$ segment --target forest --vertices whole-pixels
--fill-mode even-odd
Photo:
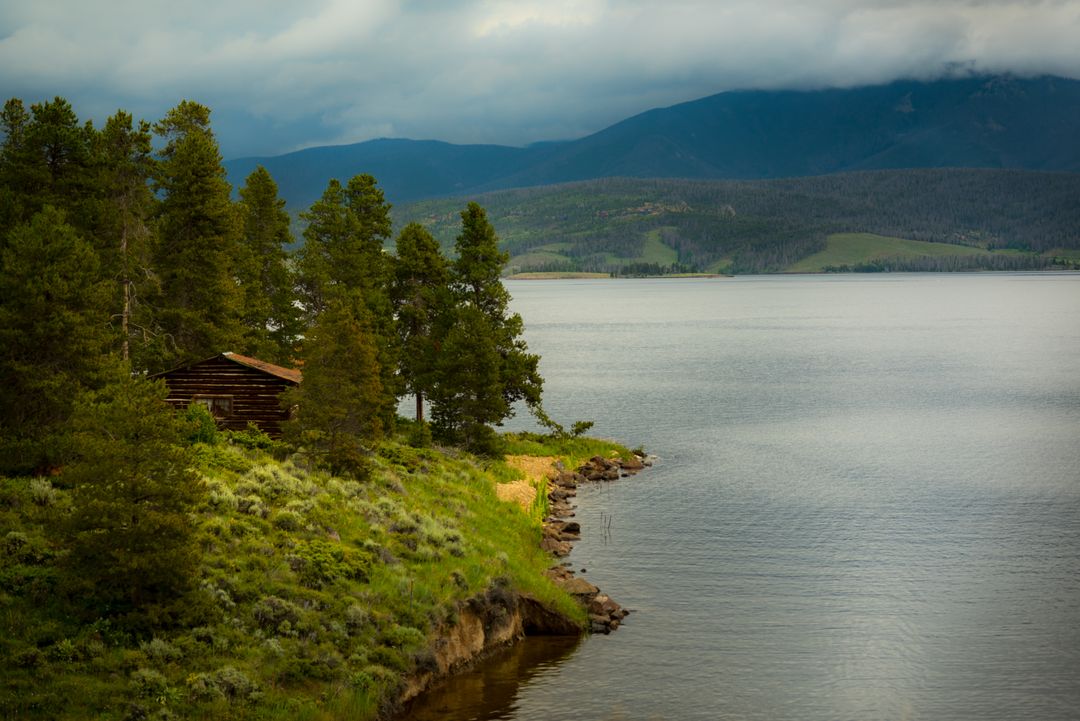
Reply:
[[[536,361],[521,339],[521,319],[508,311],[509,297],[498,279],[507,259],[483,208],[472,202],[459,214],[460,232],[451,263],[421,225],[406,225],[392,240],[390,208],[373,176],[360,174],[344,182],[330,179],[321,198],[303,213],[303,242],[297,248],[274,179],[260,166],[250,173],[233,201],[206,106],[183,100],[157,123],[138,122],[121,110],[99,129],[80,121],[68,101],[60,98],[28,107],[16,98],[3,106],[0,157],[0,258],[0,366],[9,388],[0,404],[0,473],[44,473],[63,466],[72,453],[66,427],[81,394],[100,391],[120,378],[138,378],[229,350],[285,366],[303,366],[305,383],[288,402],[304,408],[294,429],[295,440],[322,447],[333,471],[361,461],[364,448],[393,426],[398,399],[406,393],[417,396],[418,418],[428,402],[436,437],[480,451],[495,441],[489,426],[506,418],[516,400],[539,405],[541,384]]]
[[[262,167],[252,171],[233,199],[206,106],[185,99],[152,125],[120,110],[99,127],[80,121],[68,101],[58,98],[29,106],[14,98],[3,105],[0,153],[0,375],[6,382],[0,413],[0,712],[6,718],[373,718],[398,702],[406,679],[433,669],[432,643],[470,599],[488,599],[504,613],[524,591],[580,626],[585,613],[543,574],[552,558],[538,546],[542,505],[516,511],[497,498],[495,480],[521,477],[501,459],[506,450],[580,456],[627,452],[616,445],[579,438],[587,423],[566,431],[541,408],[542,381],[500,277],[507,258],[482,206],[469,202],[461,212],[452,261],[423,227],[411,223],[392,236],[389,204],[371,175],[328,181],[323,196],[304,212],[303,243],[297,246],[274,180]],[[174,412],[155,374],[228,350],[303,370],[303,382],[281,398],[296,413],[279,440],[257,429],[221,431],[204,405]],[[494,432],[521,400],[552,433],[516,439]],[[416,419],[398,416],[398,400],[408,393],[416,397]]]
[[[565,270],[625,273],[627,264],[656,263],[664,272],[702,271],[740,273],[778,272],[825,248],[828,235],[857,232],[997,250],[1015,250],[1028,254],[1025,259],[965,258],[965,269],[986,269],[1059,267],[1080,245],[1080,174],[1012,170],[968,169],[914,169],[869,171],[790,179],[737,181],[616,178],[496,192],[477,196],[498,226],[514,270]],[[415,202],[395,210],[396,223],[420,222],[446,246],[452,240],[454,199]]]

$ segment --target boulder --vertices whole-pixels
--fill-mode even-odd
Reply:
[[[590,598],[594,597],[599,591],[599,589],[584,579],[574,577],[566,580],[558,582],[561,588],[568,593],[575,596],[584,596]]]

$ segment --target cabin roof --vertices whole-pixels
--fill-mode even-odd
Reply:
[[[226,352],[221,355],[228,359],[238,363],[267,373],[291,382],[299,384],[302,379],[302,372],[297,369],[287,368],[246,356],[230,352]]]
[[[299,384],[303,378],[300,370],[287,368],[254,358],[231,352],[225,352],[202,360],[187,364],[153,375],[152,377],[164,376],[177,370],[194,366],[219,358],[223,358],[236,363],[268,374],[289,382]]]

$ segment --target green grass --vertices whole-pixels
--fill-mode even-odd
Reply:
[[[631,450],[612,441],[588,437],[566,438],[554,438],[550,436],[531,433],[506,434],[506,454],[514,455],[550,456],[562,462],[567,469],[576,468],[591,457],[598,455],[608,458],[617,456],[626,460],[630,460]]]
[[[666,244],[661,239],[661,229],[653,229],[646,234],[641,257],[632,260],[636,262],[656,263],[661,266],[669,266],[678,262],[678,252]]]
[[[826,249],[803,259],[786,268],[784,272],[797,273],[810,273],[821,272],[825,266],[853,265],[889,257],[910,258],[925,256],[937,257],[944,256],[992,255],[989,251],[979,248],[952,244],[917,241],[865,233],[840,233],[828,236]]]
[[[5,528],[0,557],[0,717],[27,719],[124,719],[134,709],[188,719],[372,719],[396,693],[403,678],[426,663],[439,629],[454,623],[462,603],[504,583],[583,623],[585,612],[542,573],[554,560],[539,549],[541,505],[527,511],[496,498],[495,484],[519,475],[502,461],[481,460],[460,452],[415,448],[389,441],[380,448],[370,480],[360,483],[309,469],[300,455],[280,462],[262,452],[225,444],[200,448],[206,498],[197,515],[201,570],[191,616],[175,627],[158,629],[152,638],[137,639],[111,620],[76,617],[77,603],[66,602],[58,563],[64,552],[53,529],[70,504],[69,491],[29,479],[0,479],[0,527]],[[560,456],[570,466],[592,455],[627,454],[618,444],[581,438],[562,441],[529,435],[509,437],[509,452]]]

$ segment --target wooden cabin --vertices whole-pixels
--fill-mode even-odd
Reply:
[[[299,370],[286,368],[235,353],[225,352],[210,358],[152,376],[164,380],[169,390],[167,401],[179,409],[187,408],[191,403],[201,403],[208,408],[223,429],[244,430],[252,422],[273,438],[281,437],[283,422],[288,419],[290,413],[280,405],[280,394],[300,383],[303,376]]]

